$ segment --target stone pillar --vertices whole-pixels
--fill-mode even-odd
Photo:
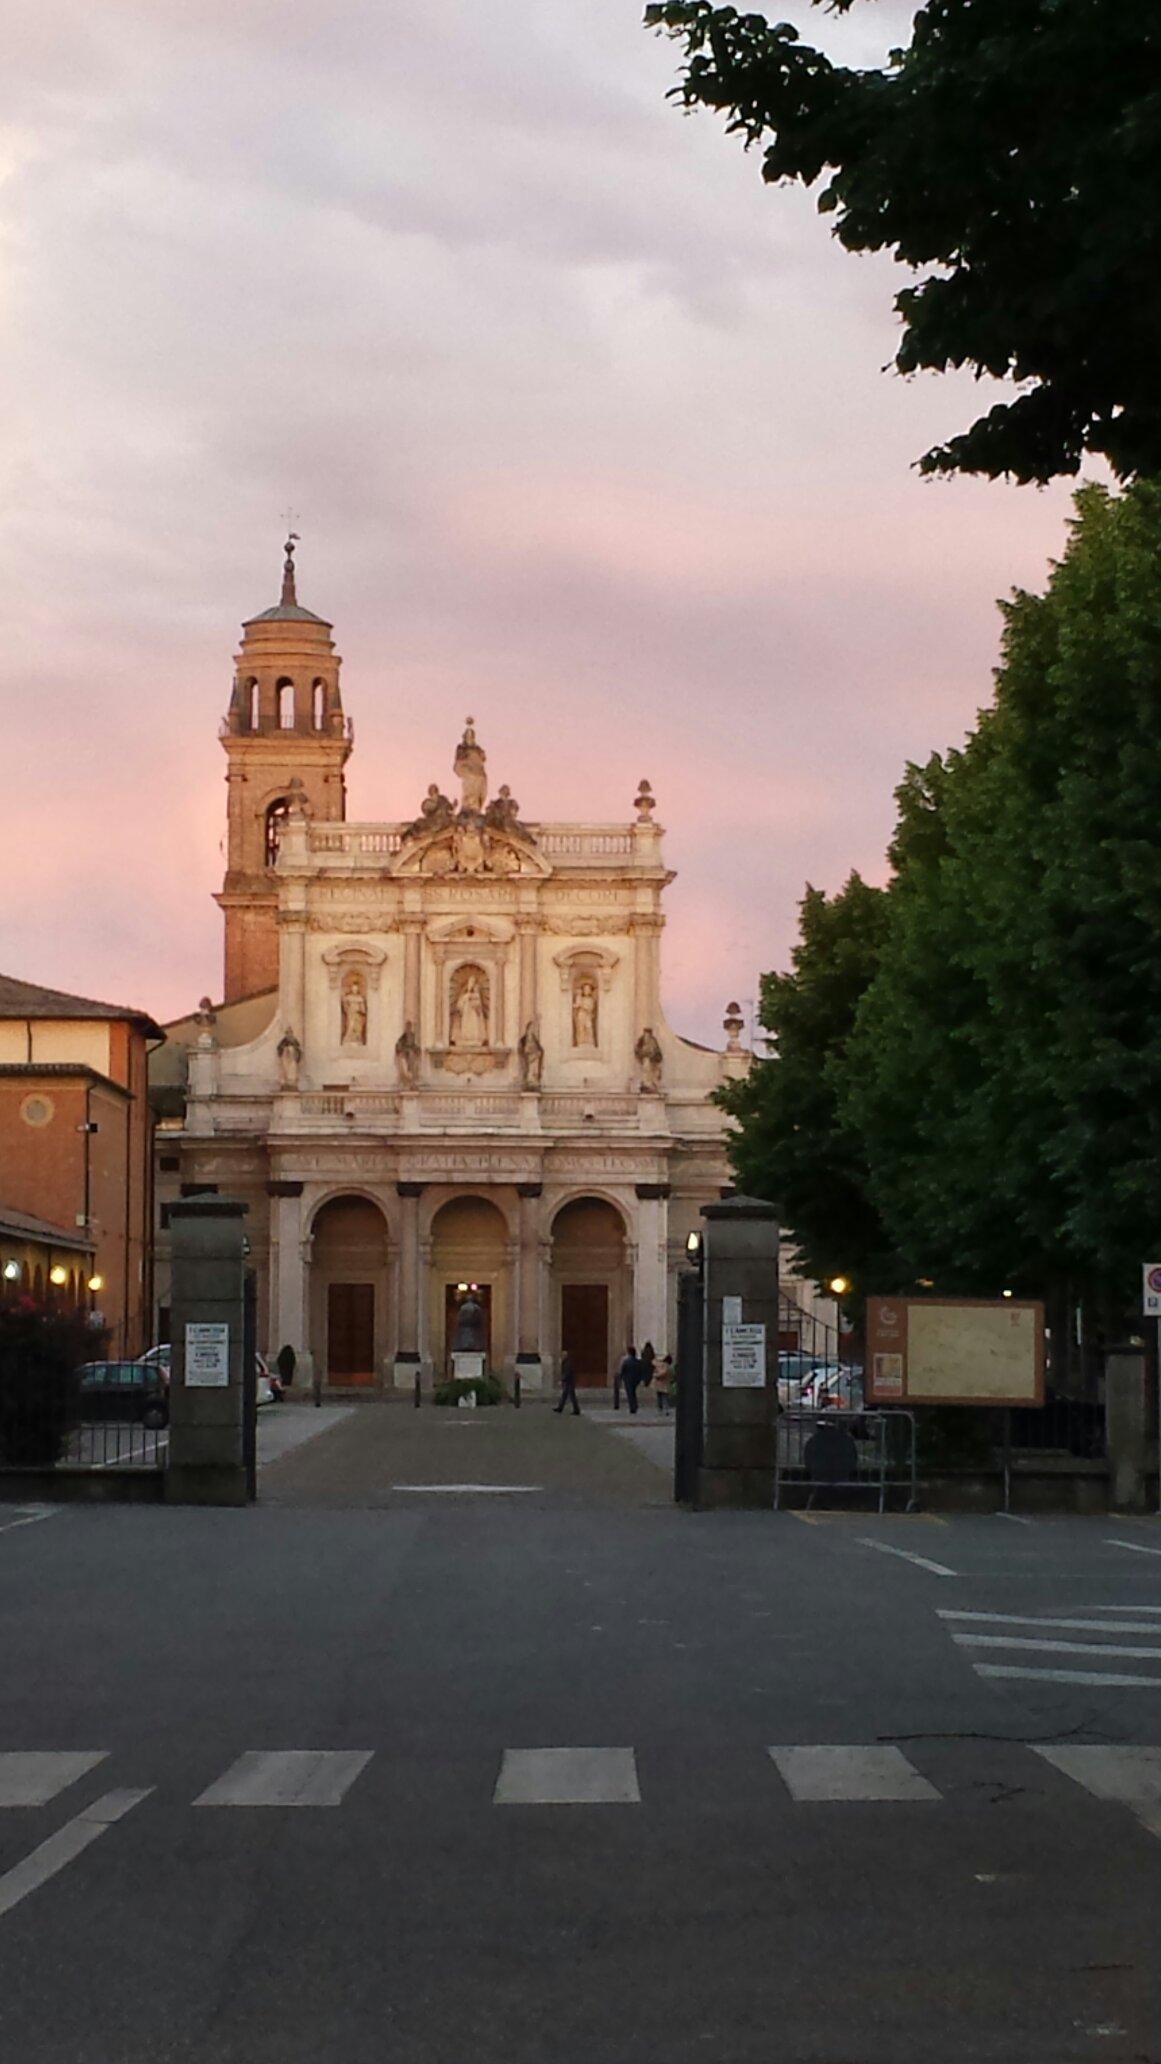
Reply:
[[[778,1317],[778,1221],[775,1206],[760,1200],[739,1196],[704,1207],[703,1259],[705,1311],[704,1451],[698,1473],[698,1503],[702,1506],[772,1506],[776,1448]],[[738,1383],[745,1357],[728,1353],[722,1330],[733,1323],[765,1328],[753,1381]]]
[[[406,915],[400,918],[399,924],[404,936],[404,962],[403,1011],[404,1023],[411,1023],[418,1040],[424,1044],[424,1035],[421,1023],[421,945],[424,920],[419,916]]]
[[[424,1187],[423,1183],[399,1181],[396,1186],[400,1201],[400,1243],[398,1343],[393,1372],[394,1386],[399,1389],[411,1390],[420,1371],[421,1303],[422,1284],[419,1245],[419,1200]]]
[[[295,1352],[297,1384],[308,1388],[313,1374],[307,1303],[308,1276],[304,1263],[302,1224],[302,1182],[275,1180],[268,1185],[271,1205],[272,1260],[274,1273],[270,1352],[274,1356],[283,1345],[290,1345]]]
[[[280,1032],[289,1028],[305,1046],[305,951],[306,933],[304,920],[296,915],[291,921],[283,922],[279,929],[280,971],[280,988],[279,1009],[281,1020]]]
[[[668,1302],[668,1184],[637,1184],[636,1264],[634,1278],[634,1341],[639,1354],[645,1341],[651,1341],[658,1355],[667,1352]]]
[[[1150,1444],[1147,1435],[1149,1416],[1146,1356],[1140,1347],[1128,1346],[1108,1352],[1105,1363],[1105,1404],[1110,1506],[1119,1510],[1140,1511],[1146,1509],[1146,1474],[1151,1465]]]
[[[248,1501],[244,1417],[244,1290],[246,1242],[242,1223],[248,1207],[240,1201],[215,1196],[184,1200],[170,1205],[172,1265],[172,1352],[168,1465],[165,1474],[166,1502],[240,1506]],[[190,1381],[198,1374],[211,1377],[209,1382]],[[187,1367],[187,1342],[192,1351]]]
[[[541,1261],[538,1225],[539,1205],[543,1186],[539,1183],[523,1183],[516,1186],[519,1203],[519,1238],[517,1262],[518,1327],[517,1334],[516,1373],[520,1376],[523,1389],[540,1390],[543,1382],[543,1365],[540,1334],[540,1287]]]
[[[535,918],[518,919],[519,959],[519,993],[517,1037],[521,1035],[528,1024],[538,1016],[537,972],[537,927]]]
[[[663,921],[659,915],[640,913],[631,919],[634,942],[634,1040],[645,1026],[651,1026],[656,1034],[660,1013],[659,944]]]

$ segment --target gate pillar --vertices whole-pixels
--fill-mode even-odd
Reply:
[[[252,1329],[246,1321],[244,1203],[215,1195],[172,1203],[169,1211],[172,1243],[172,1347],[168,1465],[164,1479],[167,1503],[241,1505],[253,1497],[253,1420],[255,1409]]]
[[[737,1196],[703,1207],[704,1379],[703,1440],[697,1475],[697,1504],[701,1506],[772,1506],[776,1448],[779,1301],[778,1282],[779,1227],[776,1207],[759,1199]]]

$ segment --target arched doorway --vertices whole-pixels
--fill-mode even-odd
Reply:
[[[431,1229],[429,1335],[437,1378],[447,1371],[458,1302],[470,1287],[484,1308],[487,1365],[498,1369],[506,1359],[510,1321],[510,1273],[508,1225],[503,1214],[493,1202],[477,1195],[450,1199],[436,1212]]]
[[[610,1383],[614,1369],[628,1342],[632,1308],[631,1287],[623,1217],[613,1205],[600,1198],[583,1197],[566,1204],[555,1217],[552,1230],[552,1285],[561,1352],[569,1352],[578,1383],[592,1386]]]
[[[333,1198],[321,1207],[314,1220],[311,1276],[312,1330],[316,1367],[322,1367],[328,1384],[337,1388],[364,1387],[377,1383],[387,1348],[388,1259],[386,1222],[378,1206],[364,1196],[350,1195]]]

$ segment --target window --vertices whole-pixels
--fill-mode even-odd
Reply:
[[[281,838],[289,815],[289,803],[287,798],[283,797],[270,804],[265,813],[264,857],[266,867],[271,868],[276,865]]]
[[[276,683],[276,703],[278,728],[285,730],[293,730],[295,726],[294,685],[292,680],[284,677]]]
[[[312,686],[312,721],[314,729],[320,731],[324,728],[325,714],[325,683],[320,679],[316,679]]]
[[[260,712],[259,685],[257,679],[251,678],[246,685],[244,707],[246,714],[248,730],[256,733],[260,727]]]

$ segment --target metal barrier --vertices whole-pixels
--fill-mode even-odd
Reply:
[[[877,1495],[879,1513],[885,1512],[889,1491],[905,1492],[904,1511],[916,1510],[918,1499],[915,1416],[908,1410],[893,1408],[882,1410],[782,1411],[777,1422],[773,1508],[780,1509],[785,1488],[807,1489],[806,1510],[810,1509],[819,1490],[865,1490]]]

